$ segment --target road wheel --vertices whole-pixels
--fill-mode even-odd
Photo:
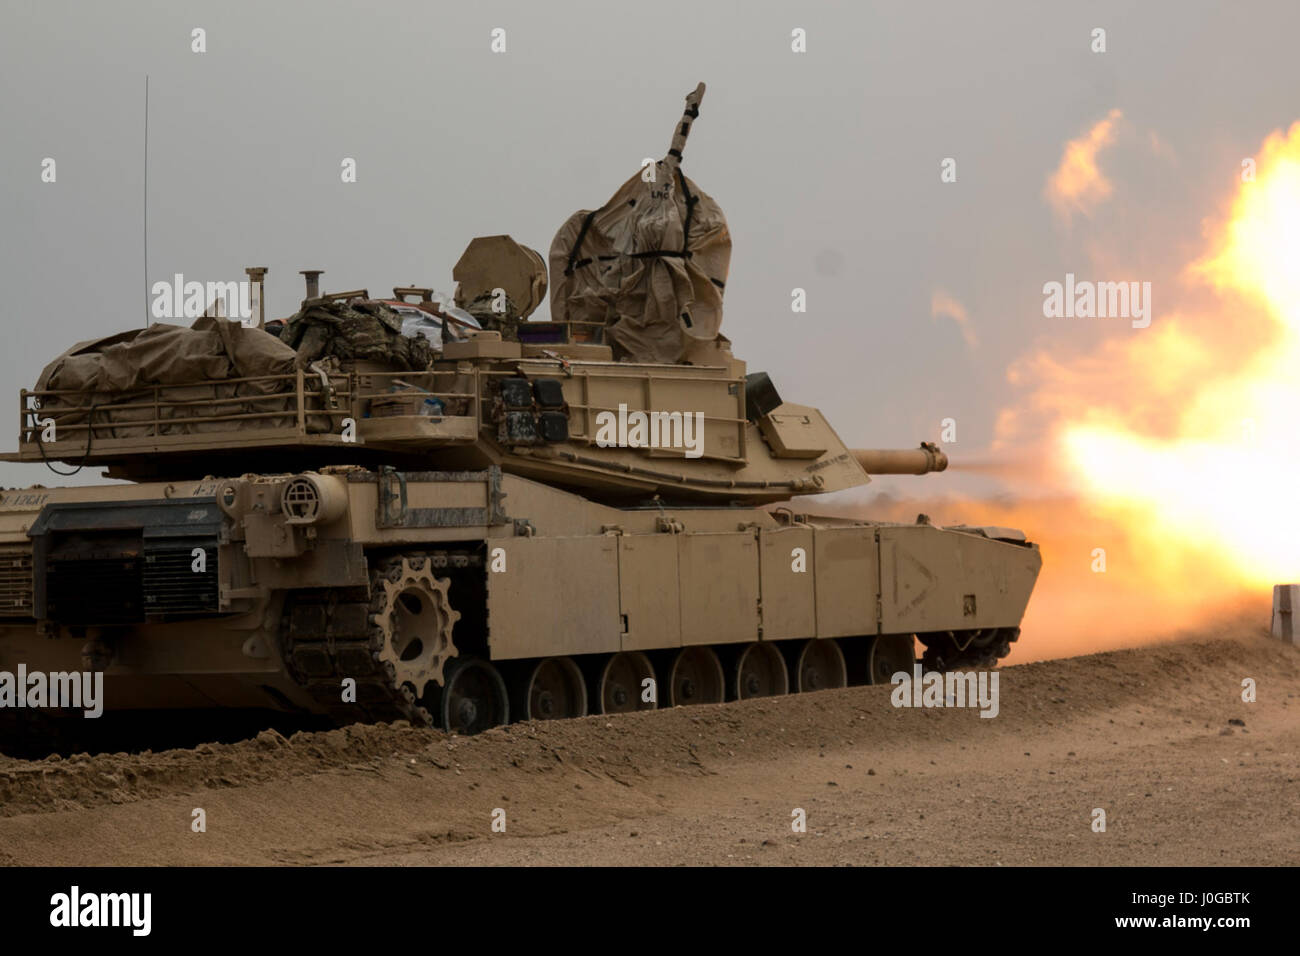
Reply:
[[[904,672],[911,676],[915,662],[914,637],[909,635],[879,635],[872,640],[868,660],[868,679],[870,684],[888,684],[895,673]]]
[[[446,731],[468,736],[508,722],[509,714],[506,686],[499,672],[490,662],[477,658],[457,658],[447,665],[445,672],[445,684],[440,693],[441,725]]]
[[[809,639],[799,646],[794,668],[796,690],[801,693],[819,690],[847,687],[847,669],[844,656],[836,640],[829,638],[818,639]]]
[[[640,710],[652,710],[657,707],[658,696],[657,689],[651,701],[643,700],[644,680],[655,680],[654,669],[647,655],[636,651],[614,653],[603,664],[594,681],[594,697],[600,713],[605,714],[630,712]]]
[[[557,719],[586,716],[588,707],[587,690],[581,673],[575,662],[570,657],[554,657],[541,660],[532,667],[524,688],[522,719],[534,720]]]
[[[705,646],[696,646],[681,649],[674,658],[669,673],[667,692],[667,705],[672,706],[723,702],[725,695],[725,678],[721,662],[712,648]]]
[[[774,644],[766,642],[753,642],[740,649],[736,657],[730,691],[736,699],[746,699],[787,694],[789,689],[789,678],[784,658]]]

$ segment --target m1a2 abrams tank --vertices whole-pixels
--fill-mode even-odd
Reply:
[[[103,671],[105,710],[264,708],[343,721],[404,719],[470,734],[513,719],[572,717],[883,682],[913,665],[917,638],[932,668],[988,666],[1010,650],[1041,563],[1038,548],[1012,529],[816,518],[790,504],[802,496],[859,487],[873,474],[922,474],[946,468],[946,455],[932,444],[901,451],[849,450],[816,408],[785,401],[766,374],[747,370],[717,329],[729,242],[719,210],[679,171],[680,150],[704,89],[695,92],[657,180],[625,185],[661,223],[657,234],[610,226],[626,196],[561,228],[551,252],[552,322],[504,321],[496,331],[447,324],[428,364],[405,346],[386,362],[382,336],[401,328],[365,290],[323,297],[309,272],[309,297],[285,333],[309,316],[375,322],[362,350],[343,324],[339,349],[315,332],[310,356],[258,327],[207,316],[188,328],[158,325],[75,347],[55,361],[23,399],[19,449],[6,460],[95,466],[127,483],[0,492],[0,671]],[[540,257],[510,252],[509,238],[472,243],[485,257],[475,276],[503,261],[498,300],[535,304]],[[675,299],[658,309],[666,279]]]

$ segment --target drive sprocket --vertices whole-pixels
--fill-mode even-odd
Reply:
[[[441,687],[444,682],[444,667],[458,652],[453,642],[453,627],[462,615],[452,607],[449,597],[450,580],[434,577],[427,557],[403,557],[393,560],[384,568],[377,588],[372,591],[371,618],[373,630],[372,647],[376,647],[375,656],[396,688],[410,688],[416,700],[422,698],[430,681]]]

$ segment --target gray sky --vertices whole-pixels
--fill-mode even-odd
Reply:
[[[17,391],[70,343],[143,323],[142,156],[144,74],[150,74],[149,278],[242,279],[244,265],[268,265],[268,315],[289,315],[303,294],[299,268],[323,268],[325,290],[413,283],[451,291],[451,267],[471,236],[508,233],[545,254],[556,230],[575,209],[600,206],[646,156],[662,156],[687,92],[702,79],[709,87],[683,169],[724,208],[734,242],[723,329],[752,370],[768,370],[785,399],[820,406],[850,445],[903,446],[938,437],[941,418],[959,419],[958,453],[976,454],[989,443],[998,411],[1024,399],[1006,380],[1007,365],[1039,344],[1072,348],[1125,332],[1125,325],[1044,319],[1042,284],[1097,264],[1155,283],[1155,305],[1186,297],[1176,273],[1200,248],[1201,223],[1229,194],[1242,159],[1272,130],[1298,118],[1300,6],[1292,2],[986,3],[677,2],[76,3],[0,1],[0,262],[5,348],[0,351],[0,395],[12,410],[0,449],[16,447]],[[1092,214],[1063,225],[1043,196],[1065,145],[1117,108],[1123,116],[1101,162],[1115,193]],[[964,306],[976,346],[951,319],[930,314],[936,291]],[[2,484],[62,483],[40,467],[2,466]],[[790,313],[791,288],[807,289],[808,313]],[[342,158],[357,159],[358,183],[340,183]],[[1092,28],[1107,29],[1107,53],[1089,51]],[[957,159],[957,183],[939,182],[944,157]],[[506,29],[507,53],[490,52],[492,28]],[[42,158],[57,160],[57,183],[41,183]],[[206,29],[207,53],[191,53],[192,28]],[[790,52],[793,28],[807,30],[807,53]]]

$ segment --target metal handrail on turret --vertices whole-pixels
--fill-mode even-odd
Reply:
[[[431,373],[379,372],[330,374],[309,369],[286,374],[207,380],[167,385],[149,385],[113,394],[66,389],[20,390],[18,452],[0,457],[14,461],[59,461],[86,463],[173,451],[231,450],[242,446],[346,444],[356,438],[345,437],[343,425],[350,418],[363,432],[376,400],[401,399],[418,409],[427,399],[436,399],[446,413],[428,414],[417,411],[408,417],[436,424],[447,419],[459,420],[453,434],[462,437],[476,431],[480,408],[478,372],[471,372],[468,390],[435,390],[422,387]],[[421,437],[429,439],[428,429],[421,429]]]

